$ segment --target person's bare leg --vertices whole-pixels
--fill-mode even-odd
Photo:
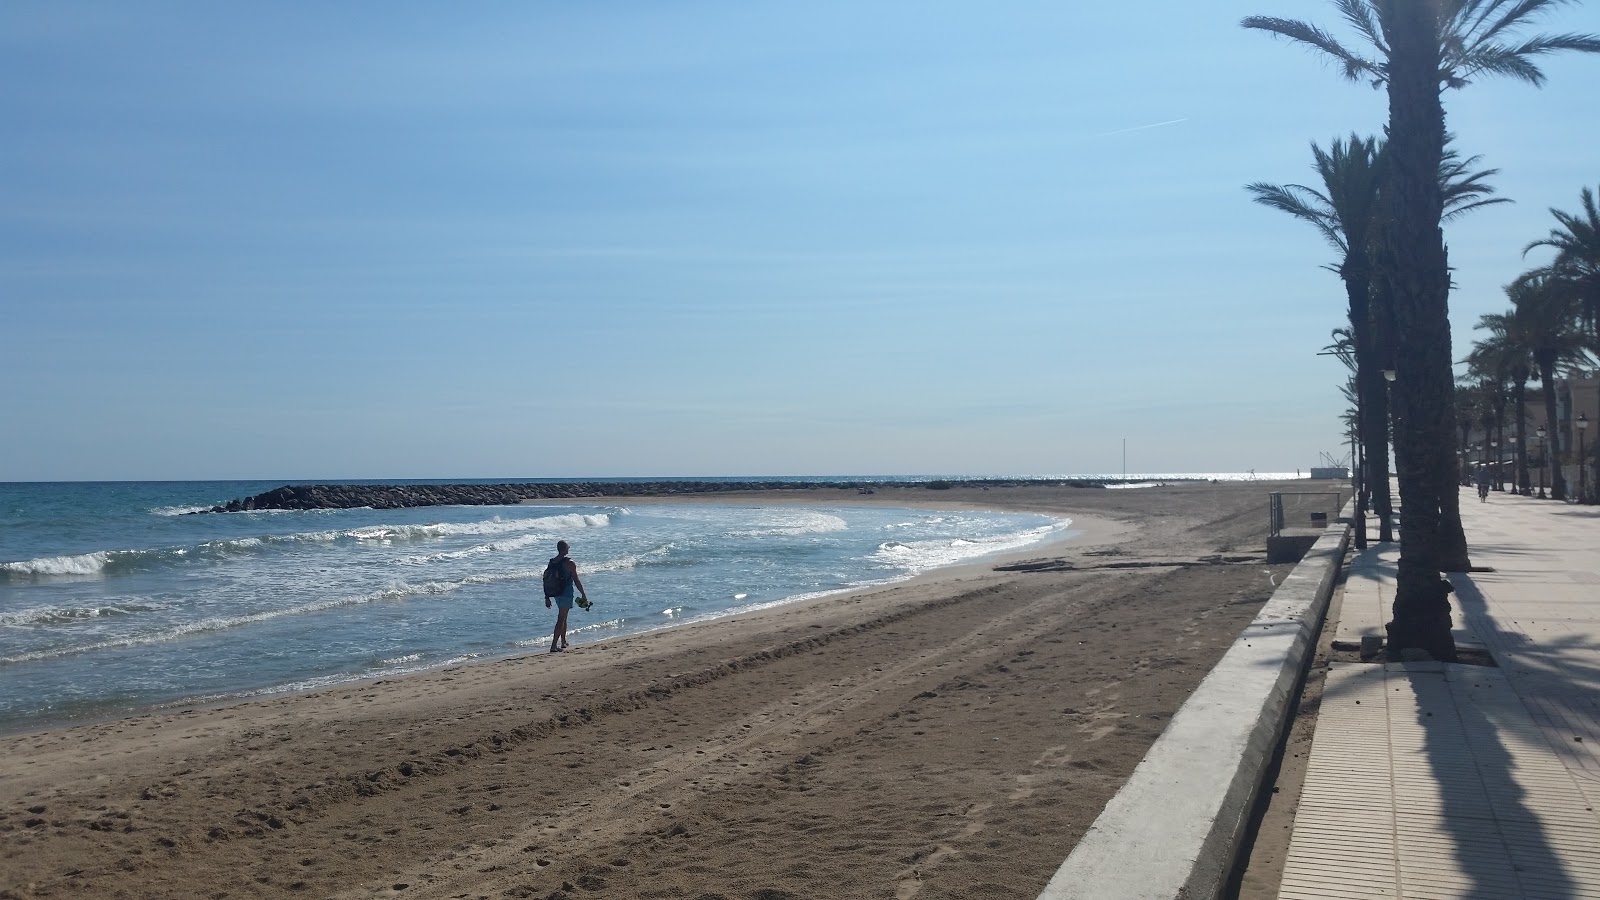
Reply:
[[[551,652],[555,652],[561,649],[565,644],[565,639],[566,621],[568,613],[568,609],[562,608],[559,611],[552,637]]]

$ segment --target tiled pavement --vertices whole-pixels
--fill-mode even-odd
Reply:
[[[1496,570],[1454,577],[1458,644],[1489,650],[1499,668],[1441,663],[1385,664],[1335,663],[1328,675],[1280,893],[1280,898],[1600,898],[1600,547],[1600,510],[1495,493],[1487,504],[1463,490],[1462,508],[1473,564]],[[1374,546],[1353,556],[1336,638],[1355,641],[1363,634],[1381,634],[1393,596],[1393,570],[1399,551]]]

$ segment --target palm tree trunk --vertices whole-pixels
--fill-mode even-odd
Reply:
[[[1389,481],[1389,446],[1391,414],[1390,385],[1381,372],[1394,363],[1394,337],[1393,309],[1389,296],[1389,279],[1381,272],[1375,277],[1369,277],[1369,321],[1372,327],[1370,337],[1372,345],[1373,363],[1370,368],[1373,387],[1370,394],[1370,427],[1367,432],[1368,471],[1372,493],[1372,508],[1379,521],[1379,542],[1390,543],[1394,541],[1393,524],[1393,502]],[[1380,224],[1374,226],[1374,241],[1380,253],[1385,228]]]
[[[1516,440],[1517,446],[1515,479],[1518,492],[1527,497],[1531,492],[1527,455],[1526,428],[1525,388],[1524,378],[1516,381],[1513,388],[1513,394],[1516,419]]]
[[[1382,376],[1371,306],[1371,271],[1364,252],[1352,248],[1343,269],[1348,301],[1348,311],[1355,348],[1358,416],[1357,429],[1365,465],[1362,478],[1362,499],[1358,501],[1357,524],[1360,547],[1366,545],[1365,514],[1370,504],[1378,509],[1380,520],[1380,541],[1388,542],[1393,540],[1389,517],[1390,508],[1387,456],[1387,405],[1384,401],[1386,383]]]
[[[1495,467],[1494,476],[1497,491],[1504,491],[1505,487],[1502,462],[1503,458],[1503,451],[1506,446],[1504,416],[1505,406],[1504,399],[1499,399],[1495,404],[1495,430],[1494,463]],[[1496,396],[1503,397],[1503,393]]]
[[[1375,365],[1370,375],[1371,387],[1367,403],[1370,411],[1363,425],[1372,508],[1379,521],[1379,542],[1393,543],[1393,509],[1389,478],[1390,473],[1388,448],[1389,420],[1388,386],[1379,369]]]
[[[1389,196],[1390,224],[1383,237],[1383,275],[1390,280],[1396,330],[1396,457],[1401,497],[1400,556],[1392,621],[1387,625],[1389,652],[1396,656],[1409,649],[1421,649],[1437,660],[1455,661],[1449,598],[1451,586],[1441,575],[1445,564],[1465,556],[1464,535],[1458,548],[1448,522],[1453,512],[1459,532],[1459,491],[1451,445],[1455,429],[1448,307],[1449,271],[1440,222],[1443,200],[1438,175],[1444,144],[1444,118],[1438,74],[1441,59],[1435,4],[1413,0],[1383,5],[1382,26],[1389,43],[1388,93],[1390,106],[1388,151],[1392,168]]]
[[[1551,466],[1551,498],[1557,500],[1566,500],[1566,487],[1560,464],[1562,456],[1560,434],[1557,428],[1556,401],[1554,382],[1554,353],[1536,353],[1540,375],[1547,419],[1546,427],[1548,436],[1544,454],[1546,460],[1554,460]]]

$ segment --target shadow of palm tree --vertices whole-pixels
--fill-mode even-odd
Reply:
[[[1537,812],[1528,805],[1528,791],[1516,780],[1517,760],[1500,736],[1515,729],[1514,711],[1506,707],[1521,704],[1515,696],[1495,696],[1482,705],[1475,694],[1494,690],[1481,684],[1467,687],[1474,675],[1452,665],[1443,676],[1433,673],[1407,673],[1417,700],[1416,721],[1425,735],[1421,752],[1436,783],[1440,811],[1420,810],[1421,815],[1433,816],[1452,839],[1452,851],[1460,871],[1470,879],[1471,887],[1456,896],[1469,897],[1532,896],[1569,899],[1579,894]],[[1489,842],[1500,843],[1504,857],[1484,845]],[[1516,842],[1505,840],[1507,828],[1515,829]],[[1505,857],[1512,859],[1511,872],[1502,866]],[[1397,818],[1408,812],[1397,803]]]
[[[1426,854],[1430,834],[1445,834],[1457,870],[1468,882],[1452,888],[1451,896],[1474,898],[1529,896],[1573,899],[1580,892],[1519,775],[1518,755],[1507,741],[1532,740],[1540,751],[1547,744],[1570,765],[1579,761],[1577,752],[1529,728],[1531,714],[1504,674],[1493,668],[1428,663],[1406,669],[1390,668],[1386,686],[1400,692],[1406,683],[1411,695],[1390,694],[1390,709],[1412,701],[1421,744],[1394,746],[1391,802],[1397,825],[1398,888],[1405,892],[1428,886]],[[1452,576],[1463,619],[1492,651],[1532,646],[1526,633],[1500,625],[1489,609],[1488,599],[1467,574]],[[1532,676],[1558,678],[1589,691],[1600,691],[1600,667],[1575,661],[1569,653],[1558,663],[1542,655],[1511,653],[1511,663]],[[1347,560],[1346,575],[1394,577],[1396,565],[1393,559]],[[1363,688],[1355,678],[1325,682],[1318,706],[1349,699]],[[1541,642],[1541,650],[1579,649],[1587,646],[1580,638]],[[1533,555],[1538,551],[1506,547],[1505,553]]]

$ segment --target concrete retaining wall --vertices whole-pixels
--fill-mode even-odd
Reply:
[[[1158,900],[1217,897],[1225,885],[1267,769],[1280,740],[1349,542],[1349,525],[1330,526],[1175,715],[1153,747],[1048,883],[1039,900]]]

